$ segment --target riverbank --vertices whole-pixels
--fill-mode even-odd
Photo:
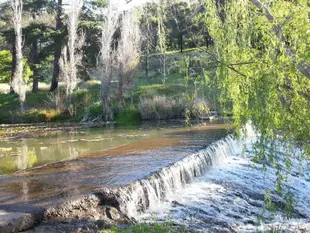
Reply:
[[[213,97],[211,96],[212,92],[209,87],[200,87],[201,97],[199,98],[188,100],[188,95],[194,90],[194,86],[186,87],[181,74],[176,73],[172,73],[165,84],[158,83],[157,77],[149,78],[147,85],[144,79],[138,79],[137,83],[133,91],[125,98],[125,108],[119,108],[117,97],[117,83],[113,83],[111,91],[111,108],[114,121],[124,124],[129,124],[136,123],[142,120],[158,120],[184,118],[187,116],[195,119],[208,117],[210,112],[217,109],[215,101],[210,101]],[[81,82],[72,95],[71,102],[66,99],[65,92],[61,85],[57,91],[53,92],[49,92],[44,88],[35,93],[28,92],[24,105],[25,111],[21,114],[19,101],[16,95],[0,92],[0,124],[34,123],[51,122],[92,122],[105,120],[102,104],[100,97],[100,81],[92,80],[91,81]],[[221,116],[227,113],[218,111]]]
[[[103,122],[97,121],[95,122],[45,122],[33,124],[34,123],[14,124],[0,124],[0,140],[6,140],[26,138],[32,138],[44,136],[51,136],[51,135],[63,132],[72,133],[76,132],[78,130],[94,128],[102,128],[106,127],[111,128],[119,126],[122,127],[122,124],[117,124],[117,122]],[[191,124],[196,125],[197,131],[198,130],[197,126],[202,126],[201,131],[207,127],[212,129],[212,126],[208,125],[209,119],[204,120],[190,120]],[[232,124],[232,118],[214,117],[212,119],[213,123],[219,121],[228,124]],[[133,124],[132,127],[140,124],[151,125],[157,122],[159,123],[161,121],[152,120],[154,121],[143,121],[139,123]],[[179,122],[184,125],[186,125],[185,119],[171,119],[169,120],[163,120],[163,122]],[[233,126],[229,126],[228,128]]]
[[[80,129],[91,128],[98,128],[107,126],[113,124],[113,122],[88,122],[84,123],[66,122],[53,123],[49,122],[38,123],[34,124],[30,123],[26,124],[0,124],[0,140],[5,140],[25,138],[32,138],[50,135],[56,134],[60,132],[66,132],[70,133]]]

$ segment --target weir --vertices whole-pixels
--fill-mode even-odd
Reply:
[[[203,148],[197,149],[197,145],[202,143],[206,135],[191,132],[190,136],[183,131],[174,135],[175,138],[181,137],[185,143],[173,149],[165,149],[164,156],[176,155],[191,147],[187,153],[174,159],[160,168],[141,178],[116,186],[102,186],[85,194],[68,198],[56,205],[48,206],[43,212],[29,222],[28,228],[37,225],[34,229],[40,229],[28,232],[57,232],[61,229],[67,230],[84,224],[95,232],[105,227],[117,224],[130,223],[138,221],[145,222],[152,222],[155,217],[162,221],[172,221],[176,224],[183,225],[195,230],[206,232],[205,229],[220,229],[229,232],[242,232],[246,228],[256,229],[256,219],[264,208],[264,198],[265,190],[274,190],[276,177],[276,172],[274,168],[268,167],[264,175],[261,169],[262,165],[251,162],[251,158],[240,156],[245,146],[249,149],[256,140],[255,134],[248,128],[246,137],[237,138],[232,135],[214,141]],[[294,221],[283,222],[296,232],[302,232],[294,229],[296,221],[300,223],[303,229],[310,226],[307,222],[310,218],[310,214],[308,210],[310,199],[308,193],[310,189],[310,182],[295,173],[287,178],[292,181],[294,194],[297,194],[296,205],[293,211]],[[263,215],[271,224],[276,223],[285,218],[281,211],[274,215]],[[286,204],[284,200],[272,193],[271,200],[279,206]],[[121,175],[124,174],[115,170],[113,174]],[[86,161],[95,163],[99,161],[91,159]],[[187,139],[192,144],[186,144]],[[160,155],[160,150],[154,154]],[[2,232],[16,232],[14,230]],[[149,152],[144,152],[147,156]],[[100,182],[105,182],[105,178]]]
[[[154,208],[167,198],[172,196],[175,191],[182,188],[187,184],[191,183],[195,178],[201,176],[213,166],[221,162],[222,159],[226,157],[240,152],[242,148],[243,142],[234,138],[232,135],[227,137],[210,145],[210,146],[175,163],[170,166],[164,168],[143,179],[134,182],[124,187],[119,187],[117,190],[118,201],[120,210],[125,213],[130,217],[135,217],[149,208]]]
[[[45,219],[58,219],[76,218],[81,217],[80,213],[75,214],[76,210],[82,209],[86,212],[92,209],[96,209],[95,212],[102,212],[101,206],[108,207],[110,206],[117,209],[123,215],[130,217],[127,219],[134,219],[144,212],[157,206],[168,198],[173,196],[174,192],[183,188],[190,183],[196,178],[204,174],[214,166],[220,163],[225,158],[241,151],[244,141],[235,139],[232,135],[230,135],[209,145],[207,148],[187,156],[183,159],[161,169],[143,178],[126,185],[113,188],[102,188],[95,191],[91,194],[86,195],[76,200],[67,202],[55,207],[48,208],[45,212]],[[69,215],[63,212],[64,209],[71,214]]]

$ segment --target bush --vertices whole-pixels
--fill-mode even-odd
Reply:
[[[138,105],[138,110],[143,120],[158,119],[167,119],[176,118],[184,116],[184,111],[186,108],[186,104],[184,100],[180,98],[174,99],[169,100],[166,96],[155,96],[152,98],[142,98],[140,99],[140,103]]]
[[[104,114],[103,111],[102,103],[99,101],[93,103],[86,108],[81,120],[82,122],[98,120],[102,120]]]
[[[67,102],[66,96],[64,91],[60,90],[57,91],[52,93],[50,93],[47,95],[47,99],[45,100],[45,104],[49,107],[55,109],[56,109],[60,112],[64,112],[66,108],[66,100]]]
[[[136,124],[140,122],[140,115],[138,111],[134,106],[129,106],[131,107],[125,108],[126,109],[120,111],[115,114],[115,121],[120,124]]]
[[[72,96],[72,103],[76,104],[74,105],[78,105],[87,106],[89,104],[90,100],[90,95],[89,90],[85,89],[79,89],[75,91],[74,92]]]
[[[209,104],[205,101],[200,99],[196,99],[192,104],[190,108],[191,114],[191,116],[195,118],[199,118],[203,117],[208,116],[210,115],[210,111]]]
[[[31,109],[22,114],[21,117],[23,122],[32,122],[30,123],[44,122],[55,121],[58,117],[60,114],[60,112],[56,110],[52,109],[39,109],[41,110],[35,109]]]
[[[155,96],[152,98],[141,98],[138,106],[138,110],[141,116],[141,119],[145,120],[158,119],[166,119],[181,118],[185,117],[185,109],[189,112],[190,117],[195,118],[201,118],[210,115],[210,110],[208,102],[200,99],[197,99],[187,105],[186,101],[182,98],[170,99],[165,96]]]

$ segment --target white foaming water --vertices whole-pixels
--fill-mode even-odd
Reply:
[[[166,200],[174,196],[175,192],[184,188],[186,184],[193,182],[195,178],[201,176],[212,167],[223,162],[227,156],[235,154],[242,150],[243,141],[234,140],[231,136],[214,143],[206,149],[187,157],[182,160],[162,169],[158,172],[153,173],[152,175],[142,180],[137,181],[125,187],[122,187],[118,189],[120,204],[120,208],[131,217],[137,217],[141,215],[139,214],[149,209],[154,209],[161,205]],[[248,137],[247,140],[253,140],[253,137]]]
[[[285,214],[279,209],[275,212],[268,212],[264,206],[265,190],[274,190],[276,177],[276,170],[269,166],[263,172],[262,165],[252,163],[250,157],[240,156],[245,144],[249,149],[256,140],[254,132],[249,128],[245,139],[237,140],[232,137],[228,137],[213,144],[207,148],[153,174],[146,178],[119,189],[120,200],[120,207],[124,212],[142,222],[166,221],[185,226],[203,232],[257,232],[257,230],[264,230],[271,226],[277,225],[277,229],[289,229],[293,232],[309,232],[304,230],[310,229],[310,218],[310,184],[309,175],[301,175],[298,169],[292,169],[292,174],[288,176],[289,182],[285,184],[285,188],[293,192],[296,201],[293,212],[293,218],[289,220],[285,219]],[[270,197],[277,206],[284,206],[284,200],[272,192]],[[293,164],[300,164],[297,160]]]

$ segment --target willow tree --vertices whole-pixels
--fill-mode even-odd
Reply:
[[[266,161],[274,162],[273,145],[269,143],[273,141],[282,141],[287,149],[297,145],[302,147],[305,155],[310,154],[310,57],[310,33],[309,14],[310,8],[306,0],[292,1],[279,0],[273,1],[260,0],[228,1],[205,0],[206,10],[204,21],[206,26],[215,43],[214,52],[210,53],[210,58],[216,62],[218,67],[216,75],[217,82],[222,91],[221,96],[222,100],[231,102],[237,128],[241,128],[241,126],[250,121],[260,136],[260,146],[257,154]],[[287,150],[287,165],[293,164],[290,157],[292,151]]]
[[[14,42],[15,42],[14,48],[14,52],[13,57],[15,58],[14,65],[14,71],[12,75],[11,85],[14,91],[18,96],[20,103],[21,110],[23,113],[24,109],[24,103],[26,96],[26,87],[25,83],[23,79],[23,66],[22,43],[22,19],[23,1],[21,0],[11,0],[12,14],[12,19],[14,28],[15,36]]]

